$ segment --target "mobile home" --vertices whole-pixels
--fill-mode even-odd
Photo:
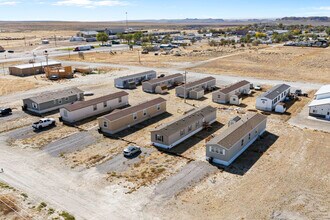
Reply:
[[[290,94],[290,86],[286,84],[280,84],[273,87],[273,88],[259,96],[256,101],[256,108],[263,111],[273,111],[275,108],[277,104],[284,101],[286,97]]]
[[[311,116],[323,118],[330,120],[330,85],[324,85],[326,86],[322,86],[315,94],[314,100],[309,104],[309,115]]]
[[[75,102],[84,100],[84,98],[83,91],[75,87],[72,88],[50,92],[45,92],[37,96],[32,97],[24,99],[23,100],[23,104],[22,109],[26,111],[40,115],[51,111],[57,110],[64,106]]]
[[[142,84],[142,82],[157,78],[157,73],[154,71],[146,71],[148,72],[144,72],[126,76],[121,77],[114,79],[115,87],[123,89],[132,89],[137,87],[135,86]]]
[[[216,91],[212,93],[212,98],[213,102],[224,104],[228,104],[227,103],[239,105],[240,103],[240,96],[242,95],[246,95],[250,94],[250,82],[249,82],[245,80],[233,84],[227,87],[220,90]]]
[[[194,110],[180,117],[172,122],[162,125],[151,132],[151,140],[154,145],[161,148],[169,149],[179,144],[190,137],[197,133],[203,129],[205,125],[210,125],[216,121],[216,108],[209,106],[204,106],[206,107],[201,107]]]
[[[76,102],[72,104],[64,106],[60,110],[60,118],[63,122],[71,124],[85,119],[107,113],[112,110],[123,107],[128,105],[128,93],[124,91],[114,93],[104,96],[100,97],[86,101]]]
[[[202,90],[205,91],[214,89],[216,85],[216,79],[213,77],[208,77],[192,82],[186,84],[178,87],[176,87],[176,94],[178,97],[187,98],[194,98],[190,96],[193,94],[197,95],[198,99],[199,98],[201,97],[195,93],[189,93],[193,90],[198,91]]]
[[[156,116],[166,112],[166,100],[160,97],[134,106],[121,110],[119,110],[99,118],[98,120],[99,124],[99,132],[102,133],[111,135],[133,126],[149,119]]]
[[[176,74],[170,75],[160,78],[150,80],[142,83],[142,87],[143,91],[151,93],[156,93],[157,90],[160,91],[162,91],[156,88],[158,87],[162,87],[164,86],[168,88],[172,87],[181,83],[183,83],[184,79],[184,78],[183,74],[178,73]]]
[[[229,127],[224,131],[206,143],[206,159],[210,162],[226,166],[228,166],[238,157],[266,131],[267,116],[257,113],[253,113],[244,116],[237,120],[232,120]]]

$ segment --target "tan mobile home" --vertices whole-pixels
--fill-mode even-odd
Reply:
[[[107,134],[114,134],[123,130],[131,127],[137,124],[147,120],[151,118],[166,112],[166,100],[162,98],[157,98],[152,100],[151,100],[131,107],[111,113],[98,119],[100,130],[99,128],[99,132]]]
[[[34,75],[39,74],[41,74],[45,72],[44,68],[47,67],[60,67],[61,65],[61,63],[56,61],[47,61],[49,62],[44,62],[28,64],[23,64],[9,67],[10,76],[11,75],[19,76],[21,77]]]
[[[253,113],[244,116],[239,120],[231,121],[230,126],[223,132],[206,143],[206,159],[211,162],[222,165],[228,166],[240,155],[260,136],[265,132],[266,128],[267,116],[257,113]]]
[[[249,82],[245,80],[233,84],[225,88],[219,90],[212,93],[212,98],[213,102],[224,104],[228,103],[235,104],[240,104],[240,96],[243,94],[250,94],[250,82]]]
[[[151,132],[151,140],[154,145],[162,148],[169,149],[175,146],[197,133],[202,130],[205,125],[210,125],[216,121],[216,108],[209,106],[204,106],[206,107],[201,107],[194,110],[180,117],[174,121],[166,124],[164,124],[152,131]]]
[[[128,105],[128,93],[123,91],[118,92],[114,93],[108,95],[93,99],[86,101],[77,102],[73,104],[67,105],[60,109],[60,113],[61,117],[60,118],[63,122],[71,124],[82,120],[88,118],[102,114],[108,113],[110,111],[114,109],[123,107]]]
[[[186,84],[178,87],[176,89],[176,94],[178,97],[187,98],[196,98],[194,97],[200,98],[200,94],[202,94],[199,92],[201,89],[205,91],[208,90],[212,90],[216,85],[216,79],[213,77],[208,77],[192,82]],[[191,93],[189,92],[193,90],[197,91]],[[190,95],[193,95],[193,97],[190,97]]]
[[[170,88],[178,84],[183,83],[184,79],[184,78],[183,74],[178,73],[176,74],[170,75],[160,78],[150,80],[142,83],[142,87],[143,91],[151,93],[157,93],[156,89],[159,85],[161,87],[165,86],[168,88]]]

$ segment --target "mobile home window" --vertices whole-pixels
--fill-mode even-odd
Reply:
[[[181,130],[180,131],[180,136],[183,136],[185,134],[185,130],[183,129]]]
[[[196,128],[200,126],[200,121],[197,121],[196,124]]]
[[[245,145],[244,144],[244,138],[241,142],[241,146]]]
[[[65,101],[69,101],[69,97],[67,97],[66,96]]]
[[[103,104],[105,109],[107,106],[107,102],[104,102]]]
[[[251,134],[249,132],[249,141],[251,138]]]
[[[163,136],[161,135],[156,135],[156,140],[162,142],[163,142]]]
[[[137,114],[135,113],[133,113],[133,119],[136,120],[137,118]]]
[[[58,104],[62,104],[62,99],[58,99]]]
[[[64,112],[64,117],[68,117],[68,113],[65,109]]]
[[[160,105],[158,104],[157,106],[157,110],[160,110]]]
[[[220,149],[220,153],[221,155],[225,155],[225,150],[224,149]]]
[[[119,103],[123,102],[122,101],[122,97],[119,97],[118,100]]]
[[[36,103],[32,103],[32,107],[36,109],[37,109],[37,104]]]
[[[93,110],[96,111],[97,109],[97,105],[93,105]]]
[[[104,127],[108,127],[108,124],[105,120],[103,124]]]
[[[192,125],[191,125],[189,126],[188,127],[188,132],[192,131]]]
[[[143,111],[143,115],[146,116],[147,114],[147,110],[145,108]]]

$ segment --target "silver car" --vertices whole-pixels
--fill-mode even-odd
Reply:
[[[131,156],[136,154],[140,152],[141,152],[141,148],[136,146],[128,146],[123,152],[124,156]]]

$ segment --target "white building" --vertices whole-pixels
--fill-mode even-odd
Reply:
[[[280,84],[275,86],[268,91],[259,96],[256,101],[256,108],[263,111],[273,111],[277,105],[281,102],[285,100],[285,99],[290,93],[290,86],[286,84]]]
[[[123,107],[128,105],[128,93],[123,91],[118,92],[97,98],[86,101],[77,102],[73,104],[67,105],[60,109],[61,120],[66,123],[72,124],[79,121],[92,117],[107,113],[112,110]]]
[[[329,120],[330,120],[330,84],[328,85],[322,86],[315,94],[315,98],[309,105],[309,115],[311,116],[325,118]]]

